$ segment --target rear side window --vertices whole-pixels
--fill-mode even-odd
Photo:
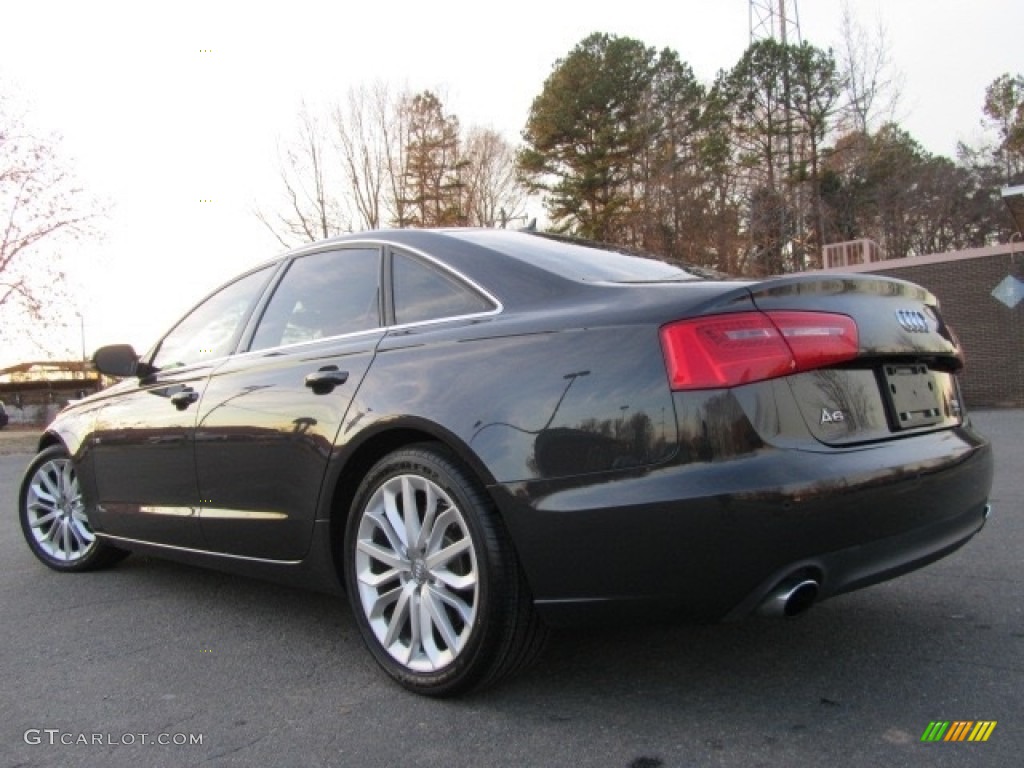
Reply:
[[[396,324],[403,324],[483,313],[495,309],[494,305],[487,299],[443,270],[402,253],[394,252],[392,264],[392,276]]]
[[[380,252],[376,249],[361,249],[353,248],[312,254],[295,259],[274,292],[256,330],[250,351],[304,342],[367,330],[379,327],[379,292]]]

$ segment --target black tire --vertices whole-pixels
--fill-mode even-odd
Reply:
[[[355,618],[366,644],[381,667],[407,690],[430,696],[450,696],[495,683],[536,656],[547,633],[536,613],[512,546],[493,504],[471,472],[440,444],[418,444],[387,455],[368,472],[356,493],[346,527],[344,562],[345,581]],[[415,516],[407,517],[408,499],[415,499]]]
[[[63,572],[89,571],[111,566],[129,554],[97,539],[92,531],[75,468],[66,450],[61,446],[52,446],[40,452],[28,467],[21,486],[19,497],[19,516],[23,533],[31,551],[39,560],[52,569]]]

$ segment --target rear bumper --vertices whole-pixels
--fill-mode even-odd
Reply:
[[[766,446],[724,461],[690,461],[652,470],[602,474],[541,483],[499,485],[491,488],[514,541],[536,601],[544,619],[555,624],[646,618],[715,620],[747,614],[779,580],[803,568],[813,571],[821,582],[821,598],[856,589],[920,567],[956,550],[982,527],[992,479],[992,456],[989,444],[968,428],[957,428],[866,447],[817,453]]]
[[[869,586],[916,570],[949,555],[965,544],[984,527],[990,512],[990,505],[984,504],[981,509],[975,508],[953,517],[894,536],[788,564],[766,579],[742,602],[726,615],[725,620],[739,620],[755,612],[775,586],[796,574],[811,578],[819,584],[818,600]]]

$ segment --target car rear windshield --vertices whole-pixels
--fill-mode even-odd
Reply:
[[[457,237],[500,252],[566,278],[590,282],[638,283],[687,281],[701,278],[678,267],[659,260],[630,254],[615,250],[613,246],[583,245],[543,235],[526,235],[522,233],[498,230],[459,232]]]

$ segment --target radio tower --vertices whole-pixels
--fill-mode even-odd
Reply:
[[[750,44],[765,39],[773,39],[783,44],[800,45],[802,41],[796,0],[790,0],[787,4],[786,0],[750,0],[749,5],[750,33]]]
[[[749,0],[750,45],[765,41],[774,41],[785,49],[802,44],[796,0]],[[804,248],[800,245],[805,239],[805,224],[803,212],[803,190],[790,181],[782,185],[781,190],[787,199],[786,210],[779,210],[777,243],[780,250],[780,257],[788,271],[803,269],[805,259]],[[792,180],[794,176],[796,148],[794,144],[790,73],[787,65],[783,71],[782,91],[772,110],[784,127],[780,134],[771,137],[773,156],[783,161],[779,167],[770,169],[770,178]]]

